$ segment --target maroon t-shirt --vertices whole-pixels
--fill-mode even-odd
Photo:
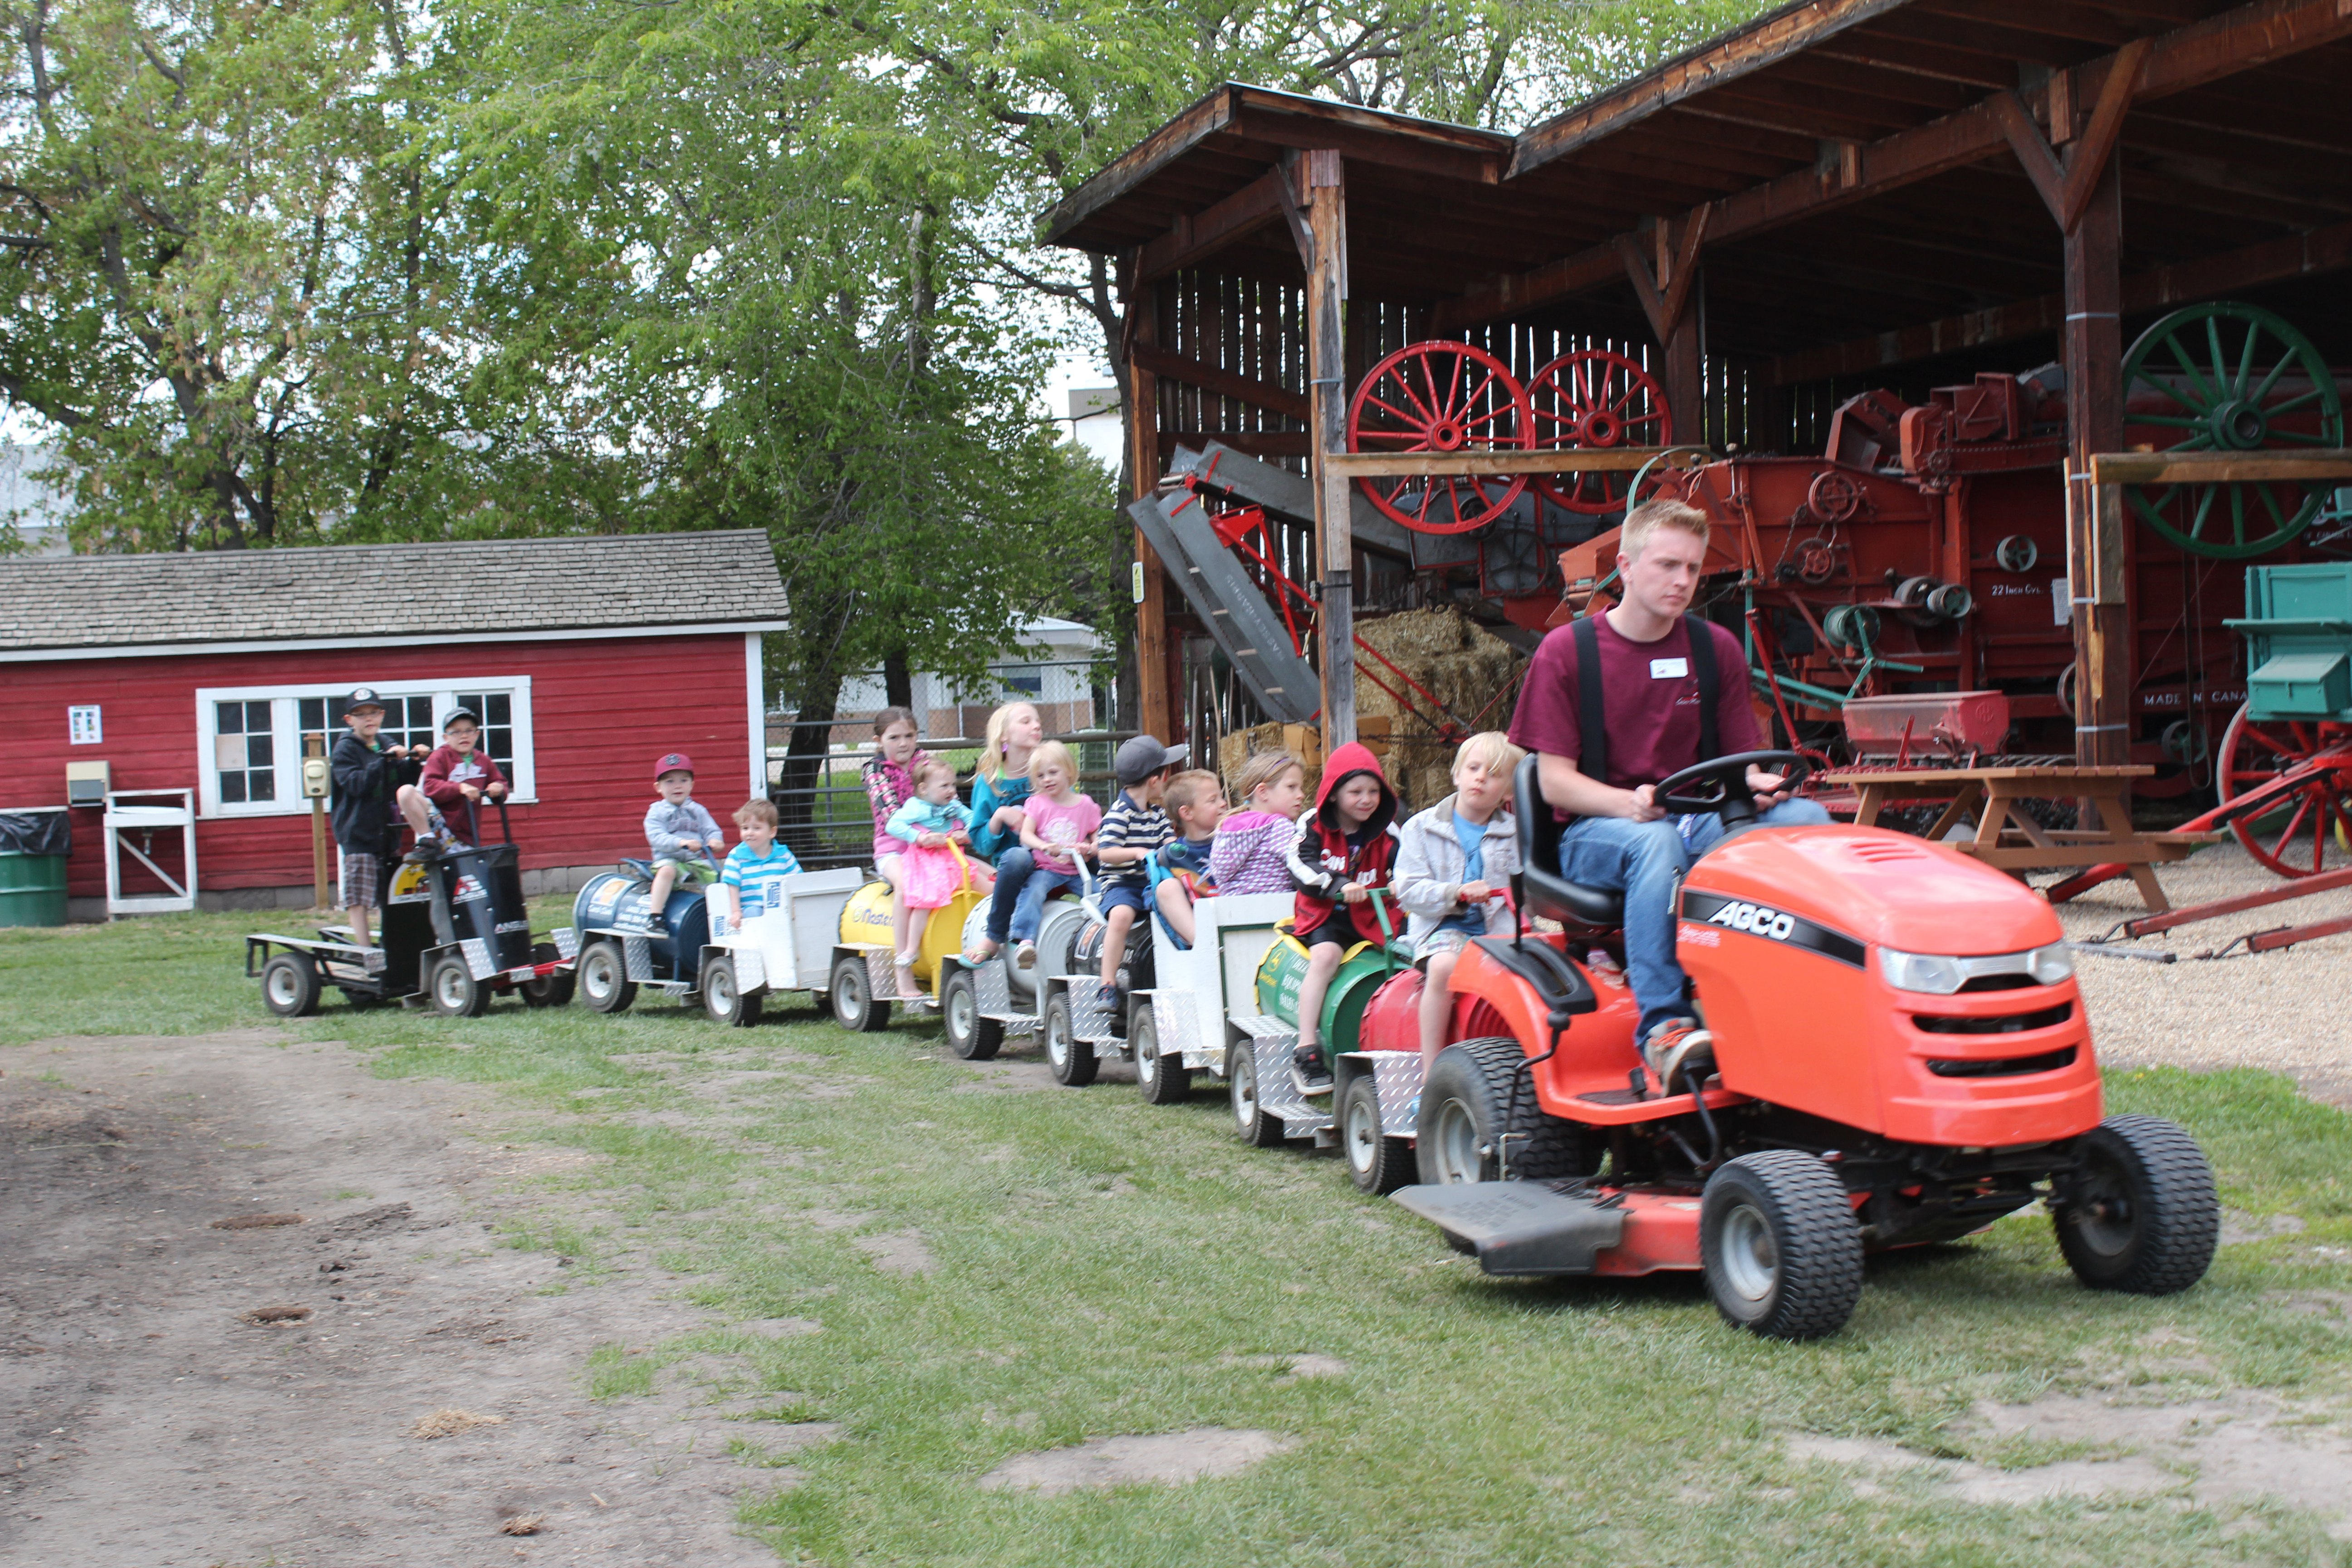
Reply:
[[[1640,644],[1621,635],[1604,614],[1596,626],[1609,744],[1607,784],[1625,789],[1654,784],[1698,761],[1700,730],[1698,684],[1689,667],[1687,623],[1678,620],[1664,639]],[[1572,627],[1563,626],[1546,635],[1528,668],[1509,730],[1510,740],[1525,750],[1577,759],[1581,754],[1578,661]],[[1746,656],[1736,636],[1723,626],[1707,624],[1716,643],[1719,684],[1717,706],[1717,742],[1721,755],[1760,749],[1753,710],[1747,700]]]

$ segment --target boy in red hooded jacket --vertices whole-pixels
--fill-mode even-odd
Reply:
[[[1360,942],[1382,942],[1378,916],[1369,905],[1369,889],[1390,885],[1398,845],[1394,826],[1399,805],[1370,751],[1351,742],[1336,749],[1326,761],[1314,809],[1301,816],[1287,858],[1297,889],[1292,934],[1308,948],[1309,964],[1297,1000],[1298,1042],[1292,1070],[1294,1083],[1303,1096],[1328,1094],[1334,1085],[1330,1064],[1318,1038],[1320,1013],[1329,984],[1347,950]]]

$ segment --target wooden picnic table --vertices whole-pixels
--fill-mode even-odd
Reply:
[[[1895,802],[1943,800],[1948,804],[1923,837],[1937,841],[1971,814],[1978,822],[1974,839],[1950,840],[1950,847],[2021,878],[2025,871],[2116,864],[2126,866],[2148,909],[2158,913],[2170,908],[2152,866],[2183,859],[2197,847],[2226,837],[2219,833],[2140,832],[2132,827],[2126,796],[2133,781],[2155,773],[2150,765],[2048,765],[1931,768],[1841,772],[1822,775],[1824,783],[1854,788],[1859,802],[1854,824],[1873,826],[1884,806]],[[2044,829],[2023,807],[2030,799],[2080,799],[2100,826],[2067,830]]]

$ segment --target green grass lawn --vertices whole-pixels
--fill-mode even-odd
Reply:
[[[1975,1405],[2090,1390],[2154,1400],[2270,1395],[2340,1418],[2352,1355],[2352,1315],[2310,1305],[2352,1300],[2352,1121],[2263,1075],[2113,1074],[2109,1108],[2177,1117],[2204,1142],[2233,1210],[2300,1216],[2303,1233],[2223,1249],[2204,1285],[2165,1300],[2091,1295],[2074,1284],[2042,1221],[2021,1215],[1967,1243],[1877,1261],[1851,1328],[1818,1345],[1767,1343],[1726,1328],[1692,1277],[1616,1284],[1489,1281],[1402,1211],[1357,1194],[1336,1158],[1244,1149],[1230,1134],[1221,1092],[1155,1110],[1125,1085],[1021,1093],[980,1089],[928,1024],[852,1037],[795,1004],[756,1030],[730,1032],[650,995],[621,1018],[501,1004],[478,1021],[329,1007],[286,1036],[346,1041],[384,1076],[435,1076],[489,1085],[541,1140],[608,1154],[610,1163],[546,1181],[553,1200],[618,1217],[517,1239],[559,1247],[584,1264],[576,1289],[650,1252],[721,1322],[788,1315],[821,1321],[824,1332],[780,1340],[719,1329],[645,1347],[609,1347],[578,1372],[590,1395],[626,1402],[669,1360],[724,1350],[756,1366],[780,1419],[840,1422],[838,1439],[795,1456],[799,1485],[746,1490],[742,1518],[789,1562],[929,1564],[2012,1564],[2347,1563],[2352,1552],[2315,1516],[2264,1503],[2188,1507],[2183,1494],[2009,1506],[1962,1502],[1922,1481],[1890,1477],[1858,1491],[1853,1472],[1787,1457],[1790,1434],[1872,1438],[2010,1468],[2105,1452],[1979,1436],[1966,1420]],[[252,917],[185,916],[59,931],[0,931],[0,1045],[65,1033],[194,1033],[266,1021],[235,941]],[[1045,1498],[976,1488],[1006,1457],[1102,1436],[1203,1426],[1265,1428],[1296,1445],[1238,1478]],[[877,1270],[858,1241],[911,1231],[937,1259],[936,1272],[908,1278]],[[1307,1352],[1345,1363],[1335,1375],[1292,1377],[1286,1358]]]

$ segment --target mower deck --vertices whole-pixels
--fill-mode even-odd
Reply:
[[[1588,1185],[1580,1182],[1508,1182],[1406,1186],[1391,1194],[1402,1207],[1432,1222],[1459,1248],[1476,1256],[1485,1273],[1503,1277],[1587,1275],[1630,1277],[1659,1271],[1700,1269],[1699,1196],[1696,1192]]]

